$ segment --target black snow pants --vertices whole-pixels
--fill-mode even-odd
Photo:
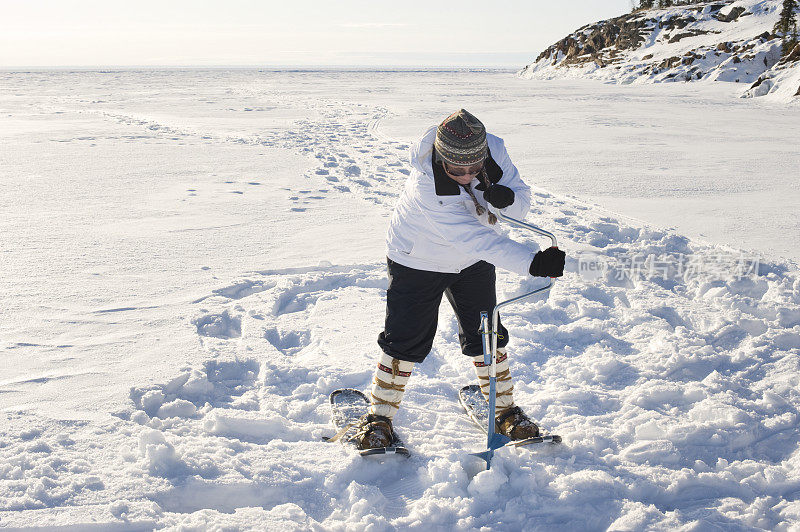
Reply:
[[[378,343],[385,353],[400,360],[418,363],[422,362],[431,350],[437,328],[439,308],[442,296],[446,295],[456,315],[462,352],[470,357],[484,354],[480,332],[480,312],[485,311],[491,313],[496,303],[495,283],[496,279],[494,266],[482,260],[457,273],[443,273],[416,269],[404,266],[388,259],[388,284],[385,329],[379,336]],[[508,342],[508,331],[500,324],[498,340],[498,347],[504,347]]]

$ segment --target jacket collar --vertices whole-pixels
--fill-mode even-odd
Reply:
[[[431,160],[433,169],[434,177],[435,191],[437,196],[450,196],[459,195],[461,191],[458,183],[446,175],[442,162],[437,162],[435,150],[432,150]]]
[[[459,195],[461,191],[458,183],[449,177],[445,172],[442,163],[436,161],[435,150],[432,150],[431,159],[434,177],[435,191],[437,196],[448,196]],[[503,172],[501,168],[494,160],[489,150],[485,163],[485,167],[490,183],[495,184],[501,179]],[[474,187],[478,190],[485,191],[486,187],[484,183],[480,182]]]

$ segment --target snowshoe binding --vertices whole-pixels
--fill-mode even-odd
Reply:
[[[346,388],[334,390],[330,395],[332,422],[337,431],[334,436],[326,439],[326,441],[339,441],[343,444],[356,448],[361,456],[388,455],[394,454],[405,456],[411,455],[394,430],[390,418],[369,414],[368,410],[370,403],[365,394],[358,390]]]
[[[356,433],[352,437],[358,448],[363,450],[390,447],[394,439],[394,435],[391,421],[389,418],[372,414],[368,414],[360,418]]]
[[[514,406],[495,418],[495,428],[496,432],[504,435],[516,441],[532,438],[539,436],[539,428],[518,406]]]
[[[508,437],[513,440],[506,445],[511,446],[522,446],[537,443],[559,443],[563,440],[557,435],[541,435],[538,426],[525,415],[519,407],[513,407],[499,416],[495,420],[495,429],[497,433]],[[483,395],[479,386],[474,384],[463,387],[459,392],[459,401],[472,422],[486,433],[488,424],[489,406]]]

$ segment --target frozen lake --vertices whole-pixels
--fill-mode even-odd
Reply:
[[[84,146],[103,129],[91,120],[140,122],[144,127],[187,134],[196,138],[240,137],[269,143],[269,136],[303,118],[318,118],[321,107],[348,109],[368,106],[386,110],[374,131],[410,143],[426,128],[459,107],[467,107],[504,139],[517,166],[529,183],[557,194],[566,194],[661,227],[673,227],[683,234],[765,254],[800,259],[796,236],[800,230],[800,147],[796,140],[800,134],[799,108],[735,98],[742,87],[735,84],[666,84],[637,87],[605,85],[595,82],[541,82],[517,79],[511,72],[283,72],[238,70],[230,71],[202,71],[0,74],[4,120],[0,130],[18,143],[32,140],[34,133],[57,132],[78,116],[84,131],[74,138],[50,138],[45,146],[68,141]],[[9,175],[11,167],[4,165],[4,181],[25,175],[24,169]]]
[[[207,526],[341,529],[373,523],[376,529],[521,529],[532,523],[576,529],[754,526],[769,529],[796,526],[800,512],[796,427],[800,396],[800,281],[793,260],[799,260],[798,109],[735,98],[740,87],[729,85],[610,86],[592,82],[536,82],[517,79],[509,72],[282,72],[247,70],[0,73],[0,356],[0,526]],[[385,225],[408,173],[406,152],[422,131],[462,106],[477,115],[505,144],[537,200],[527,220],[554,231],[570,257],[567,275],[548,298],[517,306],[503,316],[512,334],[516,397],[535,418],[566,437],[562,447],[500,455],[492,472],[476,473],[463,457],[479,448],[480,436],[465,420],[450,393],[473,377],[458,353],[456,321],[444,304],[434,350],[415,376],[397,421],[415,456],[403,467],[369,465],[337,446],[318,443],[330,430],[326,396],[334,387],[366,387],[371,379],[383,317]],[[724,254],[728,246],[762,257],[762,268],[742,279],[710,275],[587,279],[575,274],[577,251],[615,259],[666,254],[698,263]],[[536,283],[503,273],[498,288],[508,295]]]

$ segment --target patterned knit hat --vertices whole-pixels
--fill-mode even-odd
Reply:
[[[479,163],[485,159],[488,152],[485,127],[476,117],[464,109],[461,109],[444,120],[438,127],[434,146],[440,158],[449,164],[455,166],[469,166]]]

